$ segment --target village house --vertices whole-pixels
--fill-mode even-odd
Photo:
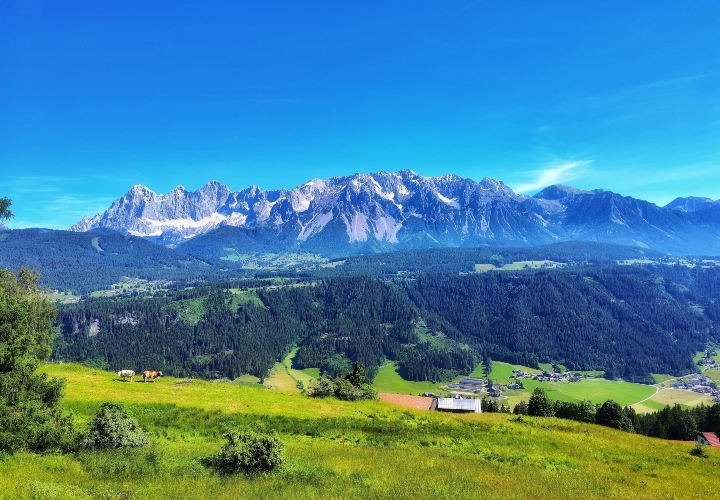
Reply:
[[[717,435],[713,432],[702,432],[697,434],[697,443],[702,445],[706,445],[714,447],[720,447],[720,440]]]

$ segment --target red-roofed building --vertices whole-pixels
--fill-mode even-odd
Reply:
[[[708,445],[714,447],[720,447],[720,440],[717,435],[713,432],[701,432],[703,433],[698,433],[697,438],[697,443],[699,444]]]

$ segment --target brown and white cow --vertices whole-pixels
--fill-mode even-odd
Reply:
[[[130,378],[131,382],[134,381],[135,372],[133,370],[129,370],[123,369],[125,370],[121,370],[118,372],[118,376],[122,379],[124,379],[128,377]]]
[[[145,383],[148,379],[152,379],[154,383],[159,376],[163,376],[162,372],[158,371],[149,371],[147,370],[142,372],[142,376]]]

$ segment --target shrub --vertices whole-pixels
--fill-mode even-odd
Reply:
[[[697,444],[696,443],[695,447],[690,450],[690,455],[698,457],[705,458],[708,456],[706,451],[703,445]]]
[[[89,433],[83,443],[83,447],[102,449],[143,446],[148,442],[146,433],[142,430],[137,422],[128,416],[123,405],[119,403],[105,402],[101,406],[99,411],[89,425]]]
[[[333,396],[338,399],[347,401],[368,400],[377,399],[377,392],[369,385],[365,383],[365,376],[363,364],[356,363],[354,370],[349,372],[344,375],[333,380],[324,375],[318,378],[311,388],[310,396],[320,398]]]
[[[312,397],[321,398],[329,397],[334,395],[335,391],[335,386],[333,380],[328,377],[323,375],[316,380],[314,384],[310,386],[311,391],[310,393]]]
[[[233,431],[222,436],[228,441],[217,454],[201,459],[202,464],[219,472],[227,475],[239,472],[250,474],[272,471],[281,468],[284,461],[282,454],[283,444],[276,436],[248,431]]]

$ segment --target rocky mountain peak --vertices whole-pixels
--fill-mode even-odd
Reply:
[[[707,199],[678,199],[664,209],[644,201],[601,190],[585,191],[565,185],[548,186],[533,197],[517,194],[500,180],[485,178],[479,182],[453,174],[427,178],[408,169],[394,172],[356,173],[348,176],[311,180],[292,189],[262,190],[255,185],[236,192],[214,180],[193,192],[179,186],[166,195],[158,195],[143,185],[134,186],[103,214],[80,220],[71,230],[107,229],[174,243],[182,242],[224,226],[252,229],[253,234],[272,234],[290,248],[306,247],[312,251],[322,251],[329,246],[336,249],[347,247],[372,251],[433,246],[530,245],[572,240],[591,240],[630,245],[647,246],[665,251],[678,251],[690,241],[696,242],[695,248],[711,249],[714,241],[720,241],[720,211],[689,211],[695,207],[720,205]],[[718,234],[708,236],[708,230],[716,225]],[[704,216],[693,218],[693,212]]]
[[[720,206],[720,200],[716,201],[706,197],[695,197],[692,196],[688,197],[678,197],[664,207],[665,208],[671,210],[676,210],[682,212],[693,212],[717,206]]]
[[[565,185],[558,184],[556,185],[548,186],[533,196],[534,198],[546,200],[559,200],[577,195],[590,193],[588,191],[584,191],[580,189]]]

